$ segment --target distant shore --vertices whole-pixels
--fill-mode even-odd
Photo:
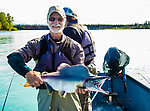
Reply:
[[[143,24],[134,23],[136,24],[128,24],[124,25],[118,24],[119,25],[104,24],[83,24],[85,27],[86,25],[89,30],[94,30],[109,29],[150,29],[150,22],[147,22]],[[14,27],[15,27],[19,30],[49,30],[48,26],[46,25],[36,25],[38,24],[34,25],[30,25],[24,24],[25,25],[18,24],[20,25],[14,25]]]
[[[83,24],[85,27],[86,25],[89,30],[97,30],[112,29],[114,30],[119,29],[150,29],[150,22],[142,24],[134,23],[136,24],[128,24],[124,25],[120,24],[116,25],[108,24]],[[49,29],[47,25],[39,25],[35,24],[31,25],[27,24],[21,24],[17,25],[14,25],[14,29],[15,28],[19,30],[49,30]],[[0,32],[6,32],[9,30],[0,30]]]

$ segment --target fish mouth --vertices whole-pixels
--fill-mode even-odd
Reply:
[[[110,78],[106,78],[100,81],[101,82],[96,82],[93,87],[95,90],[104,94],[108,95],[110,93],[108,91],[104,91],[102,88],[102,87],[105,82],[105,80],[109,79]]]
[[[90,77],[85,80],[87,81],[91,81],[91,82],[87,82],[86,86],[87,84],[87,89],[92,90],[90,91],[95,91],[100,92],[106,95],[110,94],[109,93],[108,91],[104,91],[102,88],[103,85],[108,78],[109,80],[109,78],[105,76],[104,77],[100,76],[102,77]],[[92,81],[93,81],[94,82],[92,82]]]
[[[99,87],[101,86],[97,85],[93,87],[97,90],[95,91],[97,91],[107,95],[109,95],[109,92],[107,91],[105,91],[101,88]]]

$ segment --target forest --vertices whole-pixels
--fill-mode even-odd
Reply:
[[[13,22],[14,20],[12,16],[11,17],[9,13],[7,14],[3,13],[5,12],[0,12],[0,30],[12,31],[16,31],[18,29],[15,27],[13,27]]]

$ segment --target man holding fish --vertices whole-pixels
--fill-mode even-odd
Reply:
[[[39,89],[38,98],[38,111],[81,111],[81,105],[78,96],[76,92],[71,93],[67,93],[67,94],[64,98],[63,96],[64,92],[60,93],[50,87],[49,86],[49,90],[47,90],[47,86],[45,85],[43,80],[41,77],[41,73],[45,71],[49,73],[56,72],[58,67],[61,63],[65,63],[71,66],[74,65],[80,64],[84,64],[84,53],[82,48],[80,44],[71,39],[63,34],[63,30],[65,26],[66,20],[66,18],[64,10],[58,6],[52,6],[51,8],[50,6],[47,16],[47,21],[50,31],[47,35],[42,36],[41,38],[37,38],[30,41],[22,48],[15,51],[9,55],[8,56],[8,62],[13,69],[19,74],[26,78],[27,82],[29,83],[31,87],[35,87]],[[36,66],[35,66],[34,70],[28,67],[25,63],[29,62],[32,58],[37,62]],[[79,89],[80,94],[81,93],[85,93],[84,89]],[[61,94],[62,96],[59,95]]]

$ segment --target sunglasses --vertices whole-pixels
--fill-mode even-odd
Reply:
[[[49,21],[55,22],[53,21],[58,20],[60,22],[64,21],[62,20],[64,19],[60,17],[60,18],[51,17],[50,16]]]

